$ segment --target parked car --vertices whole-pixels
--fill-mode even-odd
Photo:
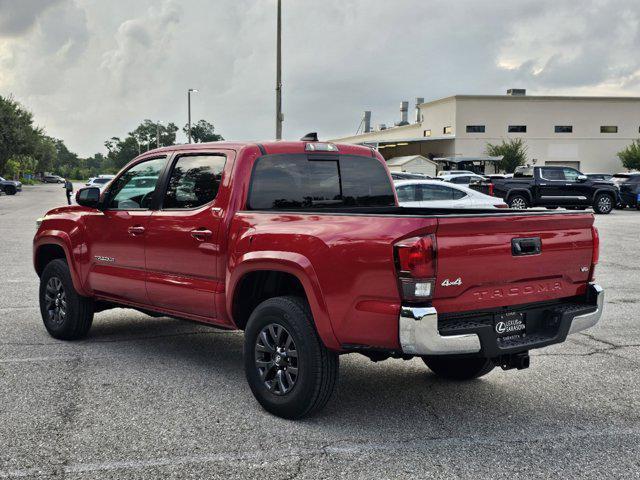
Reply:
[[[222,328],[244,330],[244,368],[249,387],[259,403],[272,414],[298,419],[322,408],[330,398],[338,379],[340,354],[359,352],[375,360],[418,357],[439,377],[461,381],[483,376],[495,367],[527,369],[530,350],[558,343],[598,322],[603,308],[603,289],[594,283],[594,269],[598,259],[598,237],[592,214],[581,212],[519,212],[497,209],[454,209],[399,207],[383,156],[362,146],[303,141],[258,143],[221,142],[168,147],[143,153],[124,168],[103,192],[92,186],[77,190],[76,205],[52,209],[40,222],[33,244],[35,270],[40,278],[40,308],[45,328],[56,339],[73,340],[85,337],[97,311],[124,305],[147,313],[182,318]],[[154,192],[145,206],[127,185],[141,177],[156,179]]]
[[[446,182],[462,185],[468,185],[472,182],[482,181],[485,180],[485,177],[480,175],[474,174],[467,174],[461,175],[457,174],[452,176],[445,176],[439,177]]]
[[[85,184],[85,186],[91,186],[92,183],[95,178],[98,178],[96,177],[90,177]]]
[[[7,180],[0,176],[0,191],[1,191],[8,195],[14,195],[18,192],[22,191],[22,183],[18,181]]]
[[[43,182],[46,183],[65,183],[65,179],[59,176],[55,175],[45,175],[43,178]]]
[[[457,185],[436,180],[404,180],[394,182],[399,204],[406,207],[460,208],[508,208],[503,200],[476,191],[462,185]]]
[[[592,206],[595,212],[601,214],[609,214],[618,201],[619,190],[612,182],[592,180],[573,168],[557,166],[518,167],[512,179],[491,179],[472,183],[469,187],[481,192],[504,199],[511,209],[525,209],[529,207],[541,206],[551,208],[563,207],[572,208],[585,208]]]
[[[116,176],[112,175],[103,175],[105,176],[101,176],[94,178],[90,179],[87,183],[86,186],[95,186],[99,188],[103,188]]]
[[[415,173],[401,172],[391,172],[391,176],[393,180],[417,179],[421,179],[425,180],[434,178],[424,174]]]
[[[460,175],[464,175],[475,174],[477,173],[467,170],[442,170],[444,171],[439,171],[437,175],[439,177],[449,176]]]
[[[630,172],[628,173],[619,173],[612,176],[613,182],[617,185],[620,190],[620,197],[621,199],[620,204],[623,209],[625,206],[634,207],[640,211],[640,172]]]

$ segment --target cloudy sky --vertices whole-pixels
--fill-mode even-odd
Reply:
[[[391,123],[398,118],[398,102],[420,96],[430,99],[462,93],[498,94],[511,87],[527,88],[530,94],[640,95],[640,5],[637,0],[447,0],[283,0],[283,47],[284,137],[293,139],[316,129],[324,139],[355,132],[363,110],[372,109],[374,123]],[[275,0],[0,0],[0,95],[11,95],[32,110],[38,124],[83,156],[102,150],[104,140],[115,135],[124,135],[145,118],[186,124],[186,90],[191,87],[201,90],[193,99],[193,117],[209,119],[227,139],[266,139],[274,136],[275,30]]]

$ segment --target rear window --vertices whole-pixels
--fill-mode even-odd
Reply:
[[[254,210],[310,209],[328,207],[352,207],[395,206],[395,199],[392,185],[385,169],[376,158],[345,155],[326,157],[293,154],[295,155],[270,155],[259,158],[254,166],[247,208]]]

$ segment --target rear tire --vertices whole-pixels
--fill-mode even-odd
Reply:
[[[265,410],[277,416],[290,419],[296,419],[308,416],[322,409],[330,399],[335,389],[339,370],[339,356],[324,346],[315,329],[312,316],[307,303],[301,298],[289,296],[270,298],[258,305],[249,318],[245,332],[244,349],[245,374],[253,395]]]
[[[52,337],[63,340],[75,340],[85,337],[91,326],[94,313],[94,303],[92,299],[81,296],[74,289],[69,268],[65,260],[55,259],[46,265],[40,279],[39,297],[41,314],[45,328]]]
[[[608,214],[612,211],[614,202],[611,195],[605,194],[598,194],[594,201],[593,208],[595,213],[600,214]]]
[[[495,366],[491,359],[482,358],[450,356],[422,356],[424,362],[430,370],[439,377],[450,380],[463,381],[478,378],[491,372]]]
[[[520,194],[516,194],[509,198],[508,204],[509,208],[523,210],[529,208],[529,203],[526,197]]]

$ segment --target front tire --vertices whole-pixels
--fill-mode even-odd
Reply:
[[[5,188],[5,193],[8,195],[14,195],[18,192],[17,191],[16,187],[10,185]]]
[[[593,208],[595,213],[600,214],[608,214],[612,211],[614,202],[611,196],[607,194],[598,194],[594,201]]]
[[[491,359],[473,357],[441,356],[423,356],[422,358],[427,367],[435,374],[439,377],[449,380],[463,381],[478,378],[487,374],[492,371],[495,366]]]
[[[265,410],[280,417],[291,419],[298,419],[312,414],[322,409],[332,396],[337,382],[339,367],[339,357],[323,345],[314,327],[312,315],[306,302],[298,297],[284,296],[269,299],[261,303],[251,314],[245,331],[244,350],[245,374],[253,395]]]
[[[508,202],[509,208],[521,210],[527,209],[529,205],[528,202],[527,198],[522,195],[517,194],[510,197]]]
[[[75,340],[85,337],[91,326],[94,313],[94,305],[92,299],[81,296],[74,289],[68,265],[65,260],[56,259],[47,264],[41,276],[39,294],[41,314],[45,328],[52,337],[63,340]]]

